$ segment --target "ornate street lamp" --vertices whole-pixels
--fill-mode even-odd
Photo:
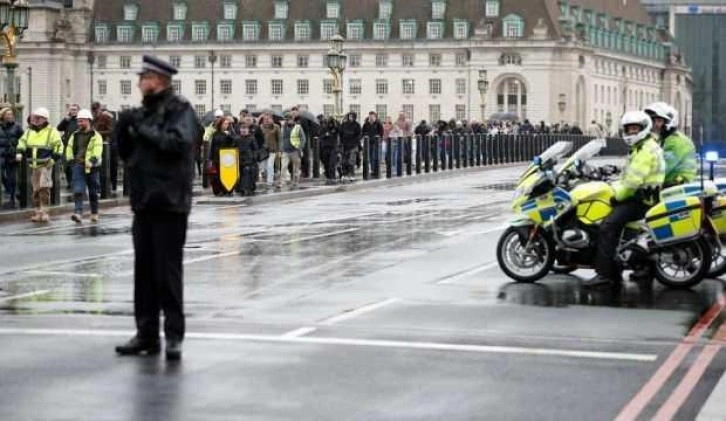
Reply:
[[[488,90],[489,86],[489,82],[487,78],[487,70],[479,70],[479,78],[477,84],[478,90],[480,94],[481,104],[481,119],[482,125],[486,123],[485,111],[486,107],[486,94]]]
[[[334,112],[336,119],[341,119],[343,106],[342,100],[343,86],[343,73],[346,67],[347,57],[343,52],[343,47],[345,40],[341,35],[337,34],[330,38],[331,47],[325,57],[325,64],[329,69],[333,78],[333,85],[332,89],[335,97],[335,106]]]
[[[613,122],[612,114],[609,110],[606,114],[605,122],[607,129],[607,135],[609,136],[612,131],[611,128],[611,126]]]
[[[562,93],[560,94],[559,95],[558,108],[560,112],[561,121],[564,121],[564,113],[566,109],[566,94]]]
[[[27,0],[0,0],[0,36],[4,43],[5,49],[5,53],[2,57],[2,64],[6,68],[7,76],[7,85],[6,90],[11,109],[17,114],[16,98],[15,91],[15,71],[18,66],[15,48],[17,43],[24,32],[28,28],[29,12],[29,8],[27,4]]]

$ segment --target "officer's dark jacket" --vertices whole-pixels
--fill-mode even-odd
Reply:
[[[19,138],[23,135],[23,129],[16,123],[9,124],[5,123],[0,125],[0,162],[3,158],[14,159],[15,157],[15,148],[17,147]]]
[[[119,148],[119,155],[125,163],[129,176],[130,200],[132,208],[135,212],[144,211],[163,211],[179,213],[189,213],[191,209],[195,141],[203,134],[203,128],[190,104],[184,99],[174,94],[170,88],[162,92],[144,97],[142,107],[122,113],[114,131],[114,136]]]

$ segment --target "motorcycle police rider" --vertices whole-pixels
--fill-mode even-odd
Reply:
[[[622,230],[628,222],[643,218],[647,210],[657,202],[660,189],[665,176],[665,162],[662,149],[651,132],[652,124],[651,118],[643,111],[629,111],[624,114],[621,120],[621,127],[623,131],[623,139],[630,147],[628,159],[621,176],[613,185],[614,195],[612,199],[613,211],[602,223],[598,239],[596,265],[597,276],[584,284],[590,287],[609,284],[617,285],[621,284],[621,269],[614,264],[616,250]]]
[[[697,166],[696,149],[691,139],[677,129],[678,123],[677,111],[671,106],[662,102],[657,102],[646,107],[644,111],[651,117],[653,124],[653,132],[659,136],[666,164],[666,171],[664,183],[664,188],[695,181],[697,174]]]

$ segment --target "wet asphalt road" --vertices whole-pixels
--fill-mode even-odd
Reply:
[[[722,280],[707,280],[692,291],[673,291],[628,284],[623,294],[584,291],[579,284],[590,272],[551,276],[536,285],[512,284],[496,266],[494,248],[508,217],[512,183],[520,169],[495,169],[448,180],[335,194],[291,202],[254,206],[196,206],[192,215],[185,258],[185,286],[188,333],[183,362],[169,365],[161,358],[116,358],[113,345],[133,335],[132,260],[129,211],[121,208],[104,213],[101,225],[76,227],[70,220],[57,220],[45,228],[24,223],[0,226],[3,262],[0,271],[0,419],[125,420],[441,420],[612,419],[642,404],[641,419],[649,419],[683,398],[672,413],[676,419],[694,419],[726,368],[726,352],[718,349],[684,399],[681,381],[699,365],[700,356],[723,315],[699,329],[725,290]],[[671,366],[673,374],[651,387],[652,396],[646,400],[641,393],[656,373]]]

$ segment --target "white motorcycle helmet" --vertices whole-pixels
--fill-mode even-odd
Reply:
[[[670,131],[677,128],[678,121],[678,117],[677,112],[673,107],[668,104],[664,102],[656,102],[651,104],[644,109],[645,112],[653,117],[657,117],[661,118],[666,122],[664,127],[666,131]]]
[[[622,116],[620,126],[623,131],[623,139],[629,146],[633,146],[644,139],[649,136],[652,128],[652,121],[649,115],[642,111],[628,111]],[[626,128],[631,125],[636,125],[640,126],[640,130],[634,134],[628,134]]]

